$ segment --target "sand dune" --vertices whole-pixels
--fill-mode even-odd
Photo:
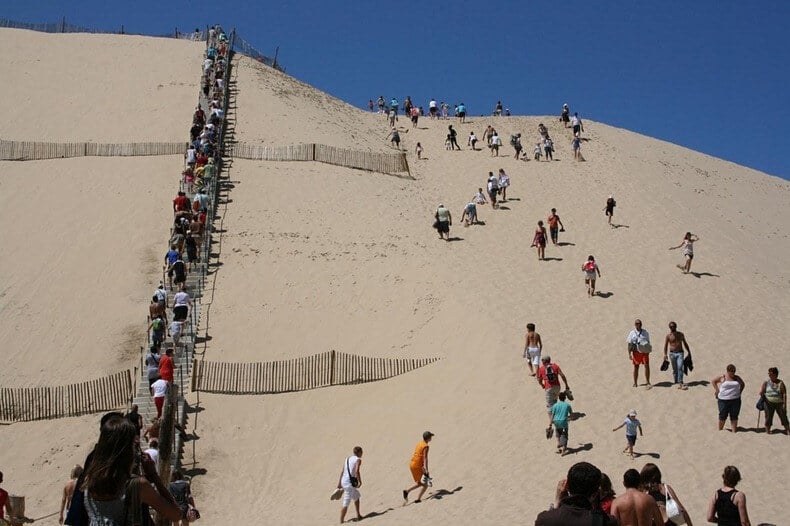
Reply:
[[[664,142],[594,122],[585,122],[584,163],[572,161],[570,134],[552,117],[475,118],[455,126],[461,140],[492,122],[506,142],[510,133],[521,132],[528,152],[539,122],[548,125],[557,149],[557,162],[515,161],[507,144],[498,159],[486,151],[444,151],[447,122],[422,119],[417,130],[400,121],[408,152],[420,140],[426,160],[409,159],[414,181],[318,164],[233,161],[228,207],[220,210],[223,230],[219,268],[211,304],[207,360],[261,361],[302,356],[331,349],[377,357],[441,357],[440,362],[383,382],[271,396],[191,395],[203,410],[190,416],[200,440],[194,441],[196,498],[205,521],[299,524],[336,524],[338,507],[327,498],[353,445],[363,445],[363,510],[375,524],[530,524],[552,499],[555,483],[575,461],[595,462],[617,482],[627,468],[655,460],[698,524],[704,522],[707,500],[717,486],[724,464],[740,467],[753,523],[783,523],[782,486],[760,484],[769,465],[778,474],[790,468],[786,437],[717,431],[715,401],[706,383],[732,361],[747,383],[740,425],[754,428],[756,391],[769,365],[785,370],[783,345],[790,331],[781,321],[790,306],[787,268],[790,183]],[[236,140],[274,144],[313,142],[385,151],[386,119],[357,110],[244,58],[237,77]],[[46,511],[57,498],[45,477],[63,477],[84,451],[62,446],[44,470],[30,471],[54,445],[48,435],[74,433],[89,441],[97,417],[12,426],[0,432],[12,438],[26,437],[24,444],[0,454],[7,487],[29,495],[29,508]],[[572,455],[560,458],[544,435],[543,395],[521,359],[524,324],[536,322],[547,353],[563,367],[576,397],[572,407],[584,416],[571,424]],[[658,372],[659,354],[654,353],[653,390],[632,387],[624,340],[635,317],[641,317],[658,348],[671,319],[686,333],[697,364],[685,393],[668,386],[669,374]],[[431,448],[431,468],[439,498],[401,508],[400,492],[410,481],[406,463],[425,428],[437,433]],[[482,226],[459,227],[461,209],[492,170],[506,169],[513,180],[504,209],[481,209]],[[539,262],[530,244],[535,223],[553,207],[557,207],[567,231],[559,239],[569,245],[546,249],[551,261]],[[645,455],[633,461],[620,454],[625,438],[611,430],[633,406],[639,411],[645,432],[636,449]],[[668,251],[688,229],[700,236],[692,275],[679,274],[680,253]],[[139,190],[127,198],[134,206],[165,215],[174,179],[168,175],[163,197]],[[586,298],[580,264],[594,253],[603,273],[598,286],[604,297]],[[440,241],[430,226],[439,201],[452,208],[455,242]],[[139,273],[121,271],[124,301],[139,281],[157,280],[156,269],[140,264]],[[21,285],[33,279],[17,257],[2,256],[3,274],[13,273]],[[21,172],[6,185],[22,195],[35,196],[34,180]],[[126,245],[99,225],[91,238],[118,252]],[[608,227],[601,208],[610,193],[617,198],[616,229]],[[20,202],[3,196],[4,222],[22,213]],[[43,364],[26,378],[60,378],[60,372]],[[94,331],[78,320],[62,322],[87,340]],[[3,244],[24,247],[22,233],[4,233]],[[70,251],[89,252],[89,236],[73,242]],[[110,197],[95,199],[98,210],[114,211]],[[47,328],[30,326],[30,337],[42,339]],[[22,363],[24,346],[17,343],[11,358]],[[139,227],[155,234],[165,221]],[[169,60],[169,45],[161,45],[159,60]],[[753,343],[735,335],[736,330],[758,337]],[[138,302],[143,313],[147,290],[143,285]],[[3,321],[4,334],[13,339],[13,325]],[[74,307],[84,317],[96,309]],[[73,347],[72,354],[98,359]]]

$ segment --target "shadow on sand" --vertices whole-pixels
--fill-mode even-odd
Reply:
[[[593,448],[593,444],[591,443],[584,443],[586,444],[582,444],[575,447],[568,447],[566,450],[566,454],[574,454],[578,453],[582,451],[589,451]]]
[[[433,499],[440,500],[447,496],[452,495],[462,490],[463,488],[462,486],[458,486],[458,487],[452,490],[440,489],[437,490],[433,493],[426,498],[428,499]]]
[[[707,272],[694,272],[692,271],[688,273],[690,274],[697,278],[700,278],[704,276],[707,277],[720,277],[720,275]]]

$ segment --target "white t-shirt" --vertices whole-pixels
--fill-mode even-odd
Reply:
[[[156,464],[157,468],[157,472],[158,471],[159,463],[158,461],[159,457],[159,451],[153,448],[149,448],[144,451],[144,453],[148,454],[151,458]]]
[[[429,103],[429,108],[436,108],[437,106],[437,105],[436,101],[432,99]]]
[[[190,299],[189,294],[182,291],[175,294],[174,299],[174,306],[188,306]]]
[[[187,162],[190,163],[195,163],[196,161],[196,150],[193,148],[189,148],[186,153]]]
[[[643,329],[640,332],[633,328],[628,335],[626,342],[629,344],[635,344],[641,346],[650,343],[650,340],[648,331]]]
[[[171,336],[175,338],[180,336],[182,332],[183,328],[183,326],[182,322],[178,321],[173,321],[170,325],[170,330]]]
[[[349,473],[353,474],[355,470],[357,464],[361,459],[354,454],[346,459],[346,463],[344,463],[343,470],[343,474],[341,480],[341,486],[346,487],[351,486],[350,477]]]
[[[154,398],[162,398],[166,396],[169,383],[163,379],[159,379],[153,383],[151,387],[153,390]]]
[[[212,66],[214,62],[210,59],[208,58],[204,60],[204,71],[208,71]]]
[[[571,124],[574,126],[580,125],[581,124],[581,120],[578,116],[574,115],[571,119]]]
[[[501,145],[501,141],[498,135],[493,135],[491,140],[491,144],[497,146]]]

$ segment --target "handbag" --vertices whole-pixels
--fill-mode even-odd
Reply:
[[[193,522],[199,519],[200,519],[200,514],[198,510],[194,507],[190,506],[188,509],[186,517],[188,521],[189,522]]]
[[[683,525],[686,523],[684,515],[678,503],[671,495],[666,484],[664,485],[666,500],[665,509],[669,521],[678,526]]]
[[[352,487],[356,488],[360,486],[360,482],[358,478],[353,476],[350,471],[349,466],[349,457],[346,462],[346,466],[349,477],[350,482]]]
[[[764,395],[761,395],[756,403],[756,409],[759,411],[765,411],[766,399]]]
[[[667,371],[669,367],[669,361],[666,359],[664,359],[661,364],[660,369],[662,371]]]

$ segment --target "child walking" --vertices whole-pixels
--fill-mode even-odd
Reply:
[[[625,434],[627,442],[627,445],[623,452],[624,453],[628,452],[631,459],[634,459],[633,446],[635,445],[637,437],[637,429],[641,437],[643,434],[641,423],[637,418],[637,413],[635,409],[632,409],[628,414],[625,420],[618,426],[612,430],[614,432],[624,427],[625,427]]]

